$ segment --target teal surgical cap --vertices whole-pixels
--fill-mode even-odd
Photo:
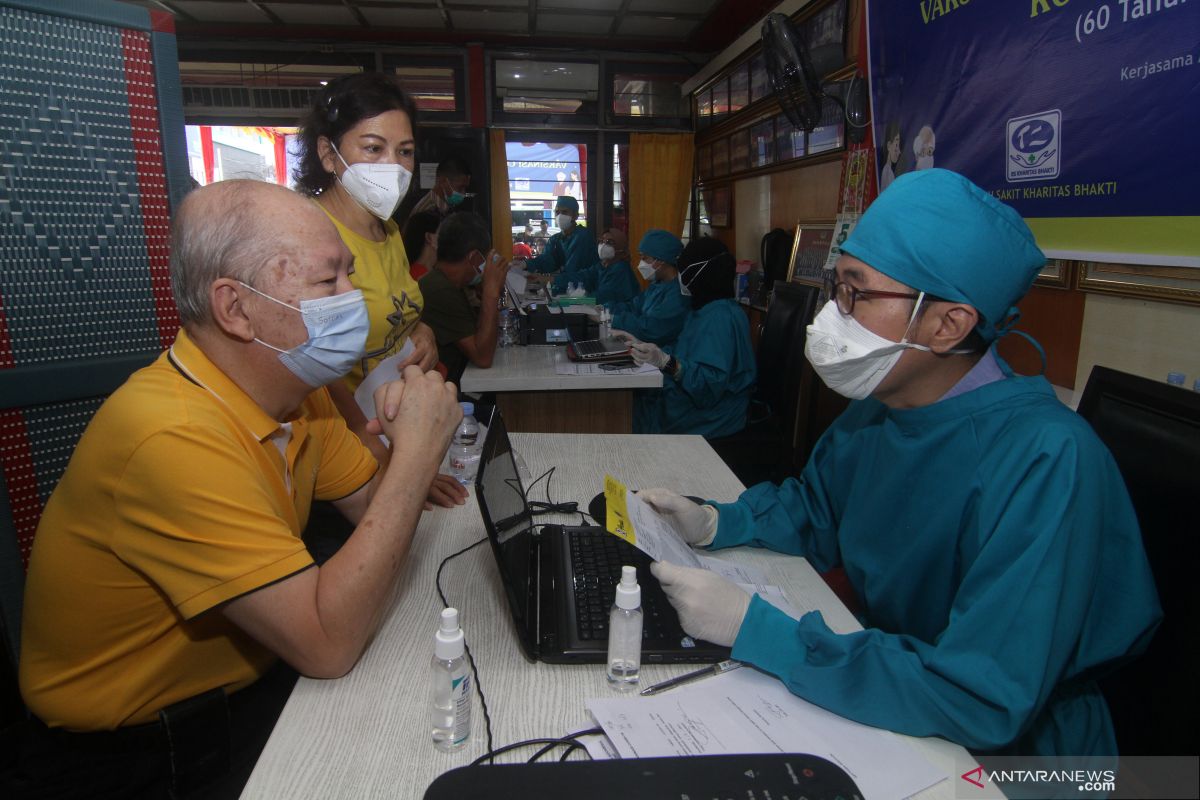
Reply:
[[[555,206],[555,210],[565,210],[572,213],[578,213],[579,208],[577,199],[572,196],[558,196]]]
[[[940,298],[973,306],[983,316],[976,329],[988,343],[1007,331],[1017,304],[1047,261],[1030,230],[1018,213],[961,175],[941,168],[909,172],[897,178],[869,207],[842,247],[842,251],[897,281]]]
[[[638,250],[643,255],[675,265],[683,248],[683,244],[679,238],[667,231],[660,229],[650,229],[641,240]]]

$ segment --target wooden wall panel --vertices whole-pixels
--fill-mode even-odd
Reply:
[[[770,228],[780,227],[792,231],[799,220],[828,220],[832,222],[836,216],[841,174],[841,159],[771,174],[770,201]]]
[[[1084,314],[1085,296],[1081,291],[1035,286],[1018,305],[1022,316],[1016,327],[1036,339],[1045,350],[1047,362],[1046,377],[1051,383],[1071,389],[1075,388],[1076,376]],[[1030,343],[1019,335],[1011,334],[1002,339],[998,345],[998,353],[1020,374],[1029,375],[1038,374],[1041,370],[1040,356]]]

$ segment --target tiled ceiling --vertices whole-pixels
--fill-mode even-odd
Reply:
[[[769,0],[127,0],[141,6],[174,14],[180,40],[216,37],[264,37],[279,33],[337,41],[375,38],[394,41],[511,43],[521,41],[531,45],[591,46],[600,49],[642,49],[656,45],[695,52],[722,48],[775,4]]]

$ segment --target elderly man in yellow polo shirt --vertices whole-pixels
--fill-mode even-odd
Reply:
[[[20,774],[7,776],[17,789],[129,796],[238,795],[296,675],[336,678],[353,668],[380,621],[413,537],[428,489],[460,416],[454,386],[414,367],[377,391],[373,432],[388,435],[398,456],[382,467],[348,429],[323,385],[345,373],[361,354],[368,326],[362,295],[348,281],[354,260],[328,219],[314,204],[281,187],[250,181],[228,181],[193,191],[174,220],[171,281],[184,326],[174,344],[151,365],[134,374],[96,413],[43,514],[31,556],[25,600],[20,678],[23,699],[35,715]],[[329,500],[357,526],[343,548],[321,566],[315,566],[300,537],[313,499]]]

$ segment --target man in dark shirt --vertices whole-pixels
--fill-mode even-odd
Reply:
[[[468,361],[483,369],[491,366],[498,339],[498,303],[510,263],[490,247],[490,234],[487,223],[477,215],[469,212],[460,212],[449,217],[439,226],[437,236],[437,260],[432,269],[418,281],[425,301],[422,319],[435,333],[441,362],[446,365],[449,380],[458,381]],[[480,286],[478,308],[472,307],[472,286]]]

